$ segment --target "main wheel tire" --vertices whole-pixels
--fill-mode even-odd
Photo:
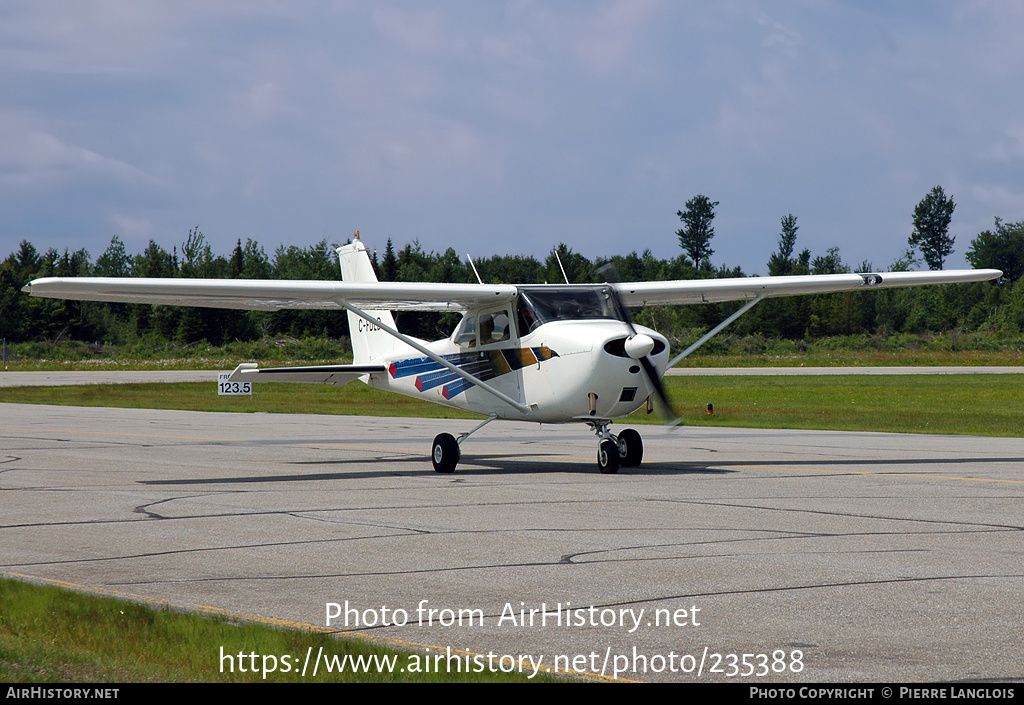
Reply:
[[[444,433],[436,436],[433,442],[432,451],[432,462],[434,470],[439,473],[453,473],[460,458],[460,449],[456,439],[450,434]]]
[[[642,439],[639,433],[632,429],[624,429],[618,436],[618,447],[621,465],[627,467],[633,467],[641,464],[643,457],[643,444]]]
[[[619,468],[620,461],[618,445],[610,439],[603,439],[599,445],[598,462],[599,469],[602,474],[616,474]]]

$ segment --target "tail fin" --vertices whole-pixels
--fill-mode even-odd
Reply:
[[[394,350],[398,341],[391,335],[349,311],[348,315],[353,355],[353,363],[357,365],[366,364],[378,360]],[[349,282],[378,282],[366,248],[360,240],[357,232],[353,242],[336,249],[338,256],[343,280]],[[390,311],[385,310],[367,311],[372,317],[395,329],[394,319]]]

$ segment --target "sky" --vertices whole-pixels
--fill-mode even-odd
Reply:
[[[998,218],[1024,221],[1024,6],[1012,0],[710,2],[676,0],[331,2],[107,0],[5,0],[0,6],[0,259],[26,238],[39,249],[87,249],[95,260],[117,234],[135,254],[151,240],[170,250],[197,225],[218,254],[228,255],[237,240],[254,239],[271,254],[280,244],[342,243],[357,229],[371,250],[418,241],[425,251],[545,256],[560,242],[589,257],[650,249],[658,258],[680,255],[677,212],[697,193],[717,201],[712,263],[764,275],[785,214],[798,216],[798,247],[818,255],[835,246],[851,267],[867,260],[883,270],[905,253],[915,205],[937,184],[957,202],[950,231],[957,241],[946,268],[963,267],[970,240]]]

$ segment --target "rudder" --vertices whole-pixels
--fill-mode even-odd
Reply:
[[[348,316],[354,364],[366,364],[380,359],[393,351],[398,341],[390,334],[353,313],[348,311]],[[357,232],[352,243],[338,247],[337,251],[343,282],[378,282],[367,249],[360,240]],[[391,328],[395,329],[395,323],[391,312],[387,310],[375,310],[366,312]]]

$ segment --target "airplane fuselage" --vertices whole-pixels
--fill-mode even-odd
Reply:
[[[462,325],[451,338],[425,344],[428,349],[507,395],[529,406],[529,413],[518,410],[413,349],[403,346],[381,361],[388,372],[371,375],[367,382],[374,387],[486,415],[495,415],[501,418],[556,423],[584,420],[622,418],[645,405],[649,396],[654,393],[638,361],[625,353],[624,343],[632,334],[623,322],[609,319],[553,321],[541,324],[521,337],[510,335],[504,340],[488,343],[478,338],[472,345],[457,343]],[[669,353],[668,341],[654,330],[636,325],[637,332],[652,337],[656,347],[649,356],[660,376],[664,373]]]

